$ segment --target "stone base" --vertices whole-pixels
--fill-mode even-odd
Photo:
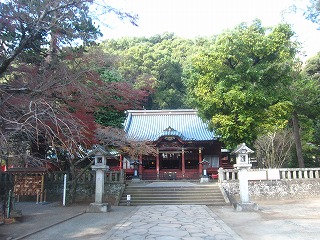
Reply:
[[[259,208],[257,204],[253,202],[248,202],[250,203],[234,203],[233,205],[236,211],[258,211],[259,209]]]
[[[131,181],[134,182],[140,182],[141,181],[139,177],[133,177]]]
[[[200,183],[208,183],[209,181],[209,177],[208,176],[204,176],[200,178]]]
[[[12,210],[10,213],[10,217],[16,221],[22,221],[23,217],[22,212],[22,210]]]
[[[93,213],[102,213],[109,212],[111,209],[111,205],[108,203],[91,203],[89,207],[87,208],[86,212]]]

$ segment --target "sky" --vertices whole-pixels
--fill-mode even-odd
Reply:
[[[242,22],[246,22],[250,23],[257,18],[262,21],[263,26],[274,26],[281,22],[285,22],[291,24],[296,36],[301,43],[306,56],[302,57],[304,60],[316,54],[320,49],[320,30],[317,30],[317,25],[308,20],[303,17],[303,11],[308,3],[308,0],[107,0],[106,2],[110,5],[121,9],[127,12],[138,14],[139,18],[137,27],[125,21],[119,21],[116,17],[111,16],[106,20],[110,28],[103,28],[104,38],[115,39],[127,36],[143,36],[147,37],[166,32],[173,32],[177,36],[188,38],[193,38],[199,36],[210,36],[218,34],[224,30],[233,28]],[[289,11],[289,8],[294,4],[298,7],[296,12]]]

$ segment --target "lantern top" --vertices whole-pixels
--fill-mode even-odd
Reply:
[[[233,155],[243,154],[247,154],[254,153],[254,151],[248,147],[247,147],[245,143],[242,143],[238,145],[231,153]]]

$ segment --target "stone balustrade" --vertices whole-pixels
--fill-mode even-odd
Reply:
[[[280,168],[278,169],[250,169],[248,172],[248,180],[277,180],[304,179],[314,179],[312,178],[320,179],[320,168]],[[219,182],[234,181],[238,181],[238,169],[225,169],[221,168],[218,170],[219,176]]]
[[[119,182],[124,182],[125,176],[125,174],[123,170],[119,171],[107,171],[106,174],[105,181],[106,183]],[[70,178],[70,174],[67,172],[48,172],[46,175],[46,180],[53,183],[59,183],[63,182],[63,178],[64,174],[67,174],[67,180],[71,180]],[[95,181],[95,172],[93,171],[88,171],[81,175],[77,181],[80,184],[89,184],[87,183],[93,184]]]

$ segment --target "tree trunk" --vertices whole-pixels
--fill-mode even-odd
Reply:
[[[303,157],[302,152],[302,148],[300,134],[300,130],[298,121],[298,115],[296,111],[294,111],[292,117],[293,127],[294,139],[296,147],[296,151],[297,155],[299,168],[304,168],[305,166]]]

